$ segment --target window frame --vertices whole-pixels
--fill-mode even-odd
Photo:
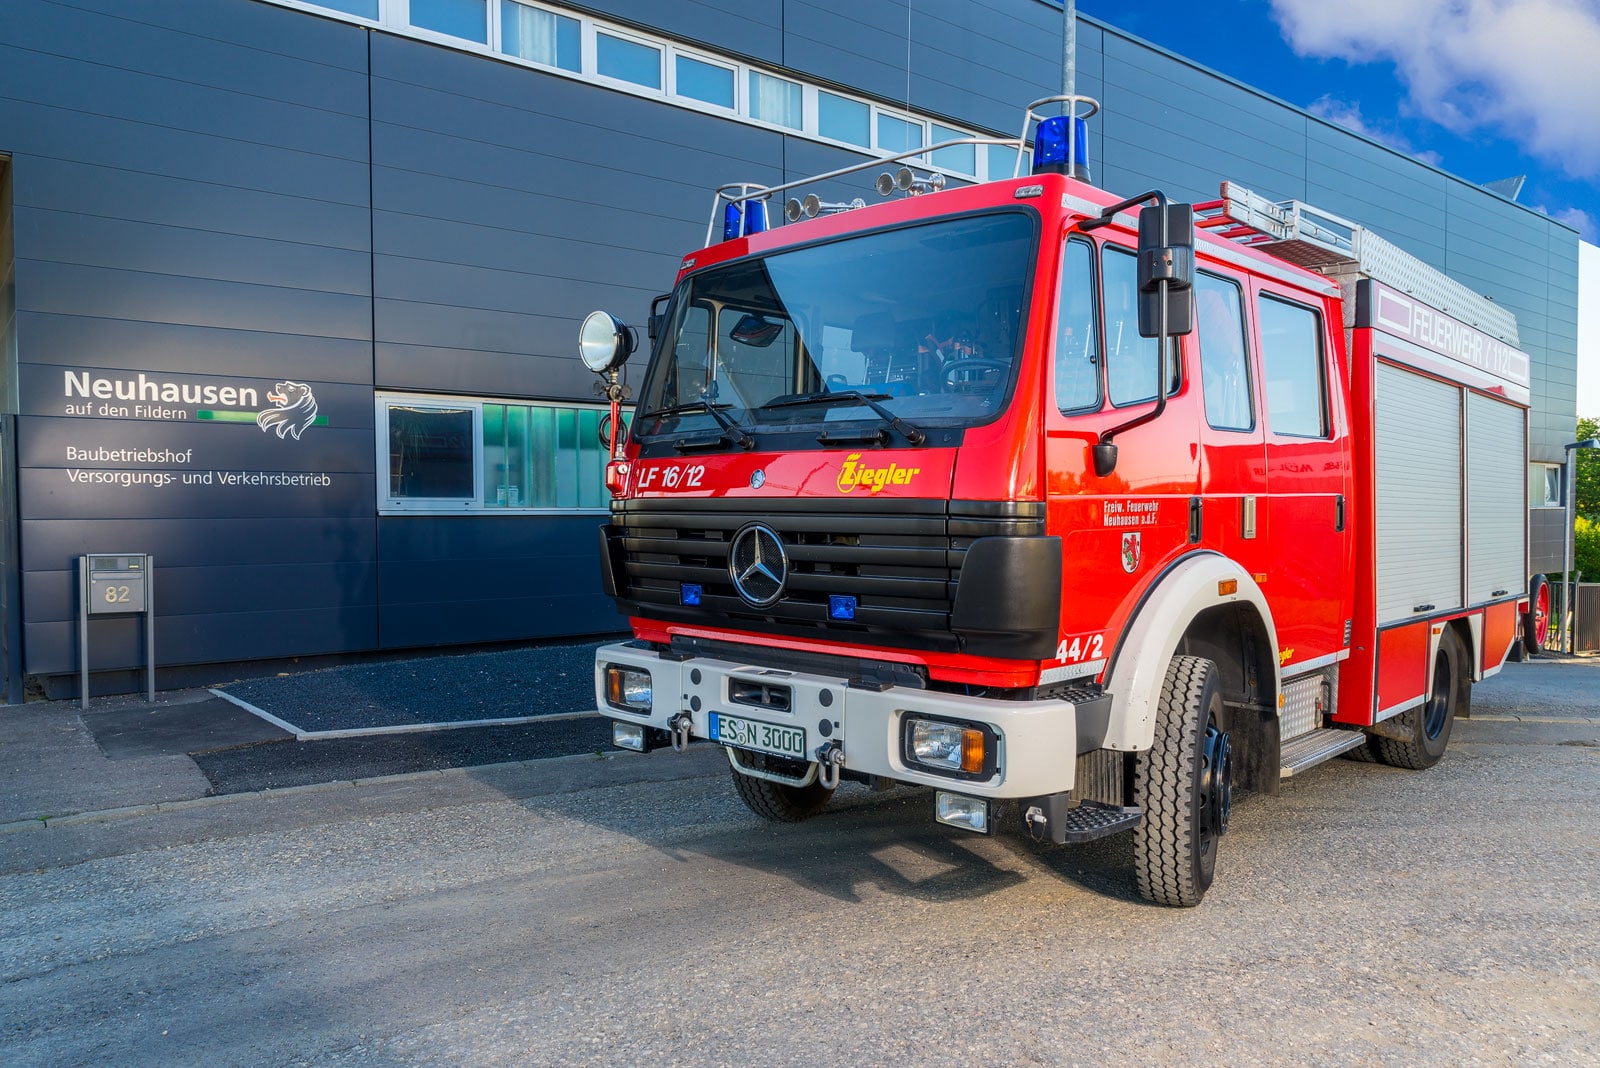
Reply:
[[[1071,417],[1097,413],[1105,409],[1108,398],[1108,384],[1106,378],[1106,359],[1103,338],[1103,308],[1099,270],[1099,252],[1094,241],[1084,236],[1072,234],[1062,244],[1062,256],[1058,276],[1050,373],[1052,402],[1058,414]],[[1057,387],[1058,377],[1059,343],[1062,311],[1061,304],[1066,278],[1066,250],[1075,245],[1084,247],[1089,257],[1090,310],[1097,353],[1095,380],[1096,395],[1094,400],[1072,408],[1063,408]]]
[[[1304,441],[1328,441],[1334,438],[1335,430],[1331,396],[1333,386],[1328,357],[1327,335],[1323,309],[1266,289],[1257,289],[1256,294],[1256,327],[1259,339],[1259,358],[1266,429],[1271,436]],[[1317,384],[1321,429],[1320,433],[1308,434],[1277,430],[1273,425],[1268,357],[1261,320],[1261,308],[1265,301],[1272,301],[1285,306],[1310,313],[1314,320],[1317,354]]]
[[[1254,435],[1261,429],[1260,413],[1255,407],[1256,392],[1255,363],[1252,359],[1251,331],[1248,310],[1248,287],[1239,279],[1211,270],[1196,270],[1195,299],[1194,340],[1198,355],[1201,404],[1208,428],[1217,432]],[[1206,350],[1200,327],[1198,291],[1198,280],[1200,275],[1231,286],[1237,295],[1238,322],[1240,333],[1249,424],[1243,427],[1220,426],[1212,422],[1206,402]]]
[[[1101,241],[1095,266],[1099,287],[1098,292],[1100,299],[1099,322],[1101,337],[1103,372],[1105,380],[1105,403],[1116,411],[1159,402],[1161,395],[1159,383],[1157,393],[1147,397],[1119,402],[1111,396],[1111,359],[1105,302],[1104,263],[1107,251],[1115,250],[1133,262],[1137,279],[1138,252],[1135,248],[1110,241]],[[1167,384],[1165,396],[1169,399],[1181,394],[1186,378],[1184,371],[1184,346],[1181,335],[1168,335],[1169,352],[1161,355],[1164,369],[1168,358],[1172,359],[1172,375]],[[1152,342],[1159,346],[1160,338],[1147,338]]]
[[[1532,461],[1528,463],[1529,475],[1529,509],[1565,509],[1565,503],[1563,494],[1565,477],[1564,465]],[[1546,492],[1540,495],[1546,499],[1536,503],[1533,498],[1534,473],[1536,469],[1540,471],[1543,487]],[[1555,490],[1554,499],[1550,499],[1548,493],[1550,477],[1553,473],[1555,480]]]
[[[512,398],[378,391],[374,395],[377,513],[381,516],[418,515],[561,515],[588,516],[609,514],[609,494],[604,492],[604,503],[591,508],[547,506],[489,506],[484,500],[486,482],[484,432],[484,405],[495,405],[609,413],[608,405]],[[473,495],[471,499],[456,497],[418,498],[395,497],[390,492],[389,411],[390,405],[439,410],[470,410],[472,418]],[[623,422],[625,427],[631,424],[632,408],[624,407]],[[606,457],[600,465],[603,474]]]

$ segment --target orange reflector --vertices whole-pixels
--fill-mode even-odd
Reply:
[[[961,771],[969,773],[978,773],[983,770],[985,753],[984,748],[984,736],[982,732],[977,730],[967,729],[963,731],[962,748]]]
[[[621,706],[623,703],[622,698],[621,673],[616,667],[608,667],[605,674],[607,699],[613,706]]]
[[[1237,593],[1238,583],[1236,579],[1219,580],[1218,587],[1219,595],[1232,595]]]
[[[1253,581],[1258,585],[1265,583],[1267,580],[1267,575],[1264,573],[1256,573],[1252,575]]]

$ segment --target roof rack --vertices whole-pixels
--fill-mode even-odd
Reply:
[[[1520,343],[1514,314],[1360,225],[1295,200],[1275,202],[1229,181],[1221,184],[1221,200],[1195,205],[1196,226],[1214,235],[1270,252],[1275,256],[1342,281],[1346,277],[1369,277],[1411,296],[1514,347]]]

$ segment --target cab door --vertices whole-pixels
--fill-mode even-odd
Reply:
[[[1352,576],[1354,543],[1350,513],[1352,482],[1344,384],[1337,336],[1330,332],[1326,308],[1320,300],[1258,278],[1252,285],[1264,416],[1267,492],[1266,520],[1271,550],[1266,558],[1267,590],[1279,637],[1284,674],[1346,656],[1353,608]]]

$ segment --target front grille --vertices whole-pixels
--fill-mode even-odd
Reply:
[[[871,637],[884,644],[955,649],[949,621],[965,551],[979,537],[1044,534],[1044,506],[1035,502],[977,502],[922,500],[849,501],[741,498],[708,500],[639,499],[615,502],[608,536],[614,544],[619,598],[624,611],[651,618],[722,625],[773,633]],[[788,571],[782,594],[768,607],[756,607],[739,595],[729,568],[730,547],[740,532],[758,523],[780,539]],[[834,594],[857,598],[853,622],[829,618],[829,598]],[[699,605],[682,605],[682,584],[700,586]],[[747,580],[746,587],[762,597],[767,590]],[[739,557],[741,575],[751,562]],[[751,539],[744,538],[738,548],[747,551]]]

